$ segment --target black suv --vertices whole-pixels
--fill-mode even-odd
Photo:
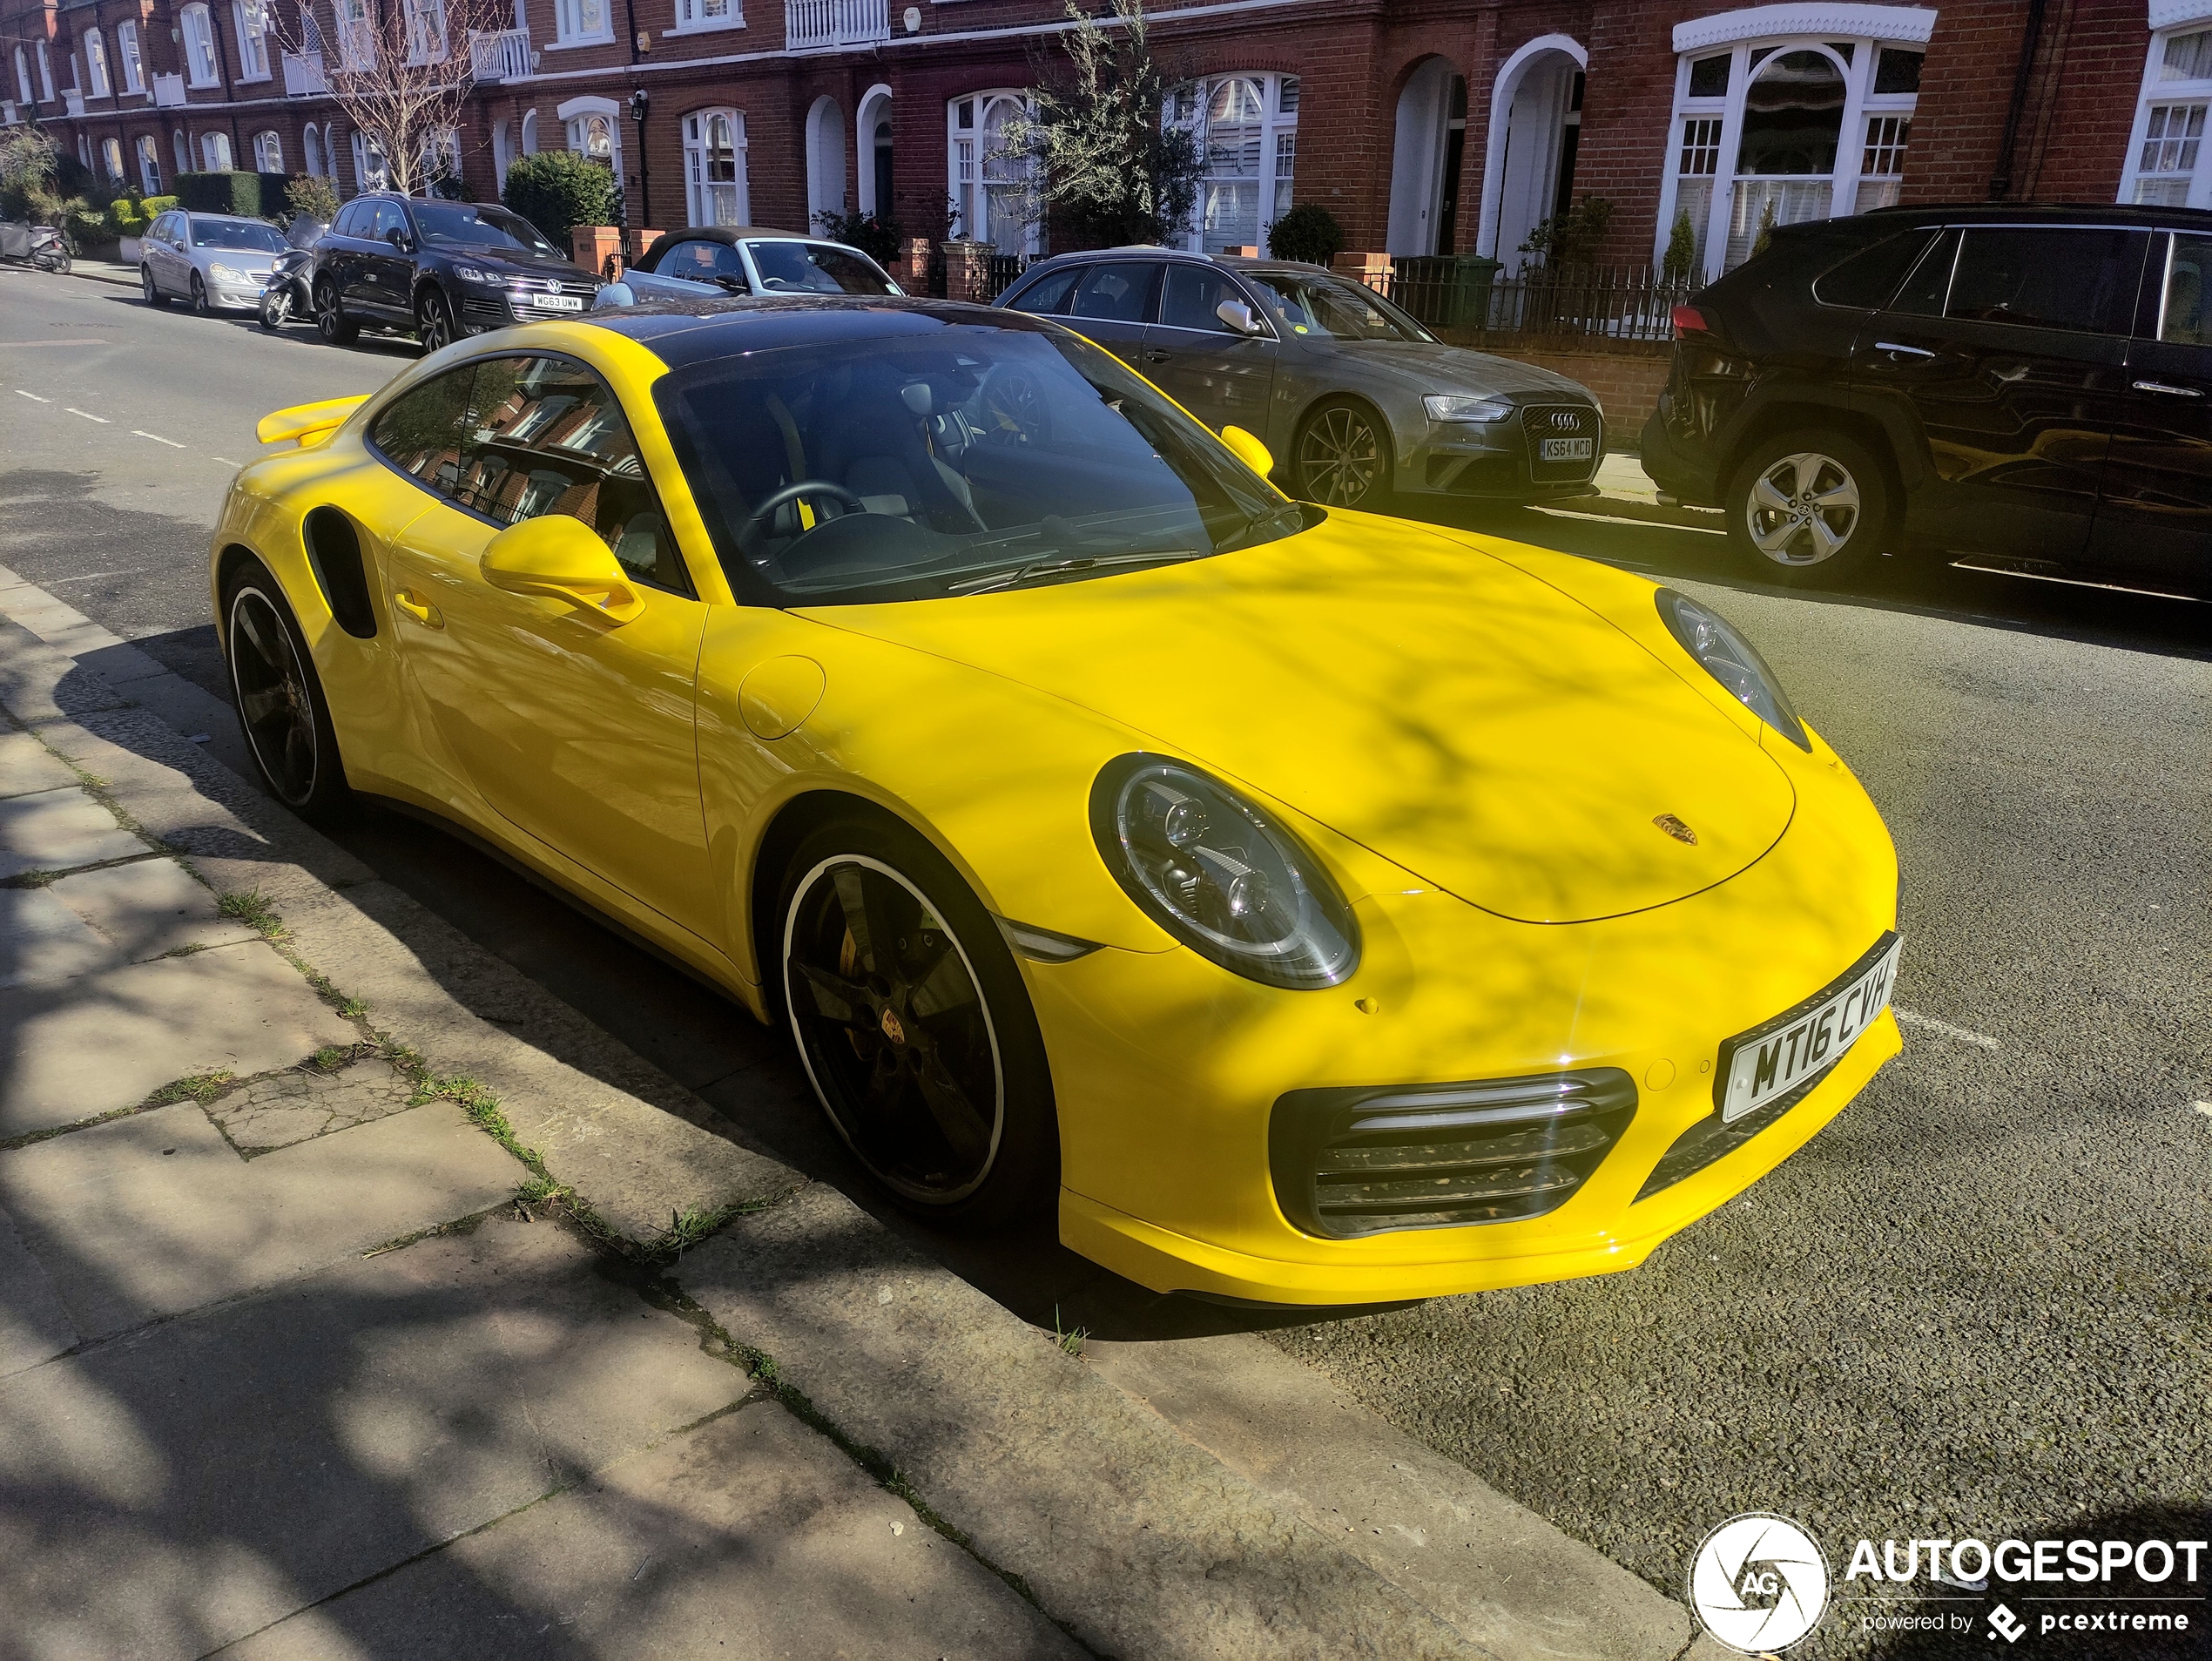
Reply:
[[[497,206],[370,192],[348,201],[315,246],[314,303],[319,330],[333,344],[351,341],[364,321],[414,330],[428,351],[458,338],[516,322],[580,316],[590,310],[600,283],[560,253],[524,219]]]
[[[1892,549],[1931,555],[1980,569],[2197,596],[2212,594],[2212,213],[2147,206],[1902,208],[1775,230],[1768,249],[1676,308],[1671,376],[1642,436],[1642,463],[1663,494],[1724,509],[1730,539],[1750,565],[1784,582],[1844,581]]]

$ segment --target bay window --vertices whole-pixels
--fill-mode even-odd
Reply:
[[[748,199],[744,114],[732,109],[699,111],[685,116],[683,126],[687,223],[693,226],[740,225],[748,222]]]
[[[1029,181],[1022,164],[1001,155],[1007,125],[1028,111],[1027,93],[1013,89],[996,89],[954,99],[948,105],[948,186],[954,206],[956,236],[992,244],[1002,254],[1035,253],[1042,251],[1042,227],[1032,220],[1028,211]]]
[[[1291,207],[1300,91],[1298,77],[1241,72],[1186,84],[1170,92],[1163,119],[1190,130],[1204,165],[1192,226],[1184,245],[1193,251],[1217,253],[1236,246],[1264,246],[1265,229]]]
[[[117,44],[124,90],[128,93],[144,95],[146,88],[138,23],[127,20],[117,25]]]
[[[198,89],[212,86],[218,84],[216,47],[209,6],[203,3],[186,5],[179,15],[185,54],[188,84]]]
[[[2168,208],[2212,206],[2212,157],[2205,142],[2208,111],[2212,111],[2212,1],[2175,3],[2153,10],[2176,21],[2174,26],[2154,31],[2120,192],[2121,201]]]
[[[86,30],[81,37],[88,84],[84,91],[90,98],[107,98],[112,93],[112,84],[105,48],[99,30],[93,28]]]
[[[233,12],[239,48],[239,77],[240,81],[260,81],[272,78],[266,37],[266,0],[234,0]]]

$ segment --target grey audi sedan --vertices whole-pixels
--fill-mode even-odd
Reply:
[[[1522,502],[1586,493],[1603,451],[1603,415],[1594,396],[1574,381],[1534,366],[1447,345],[1375,292],[1316,266],[1133,247],[1056,256],[1030,267],[997,304],[1057,320],[1123,357],[1214,429],[1234,424],[1258,436],[1278,460],[1278,477],[1291,493],[1325,504],[1379,509],[1393,495]]]

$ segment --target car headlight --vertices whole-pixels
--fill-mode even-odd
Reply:
[[[1359,937],[1350,908],[1312,854],[1274,817],[1188,765],[1142,754],[1122,757],[1102,771],[1091,795],[1091,825],[1101,854],[1125,892],[1153,920],[1197,953],[1238,975],[1270,985],[1300,990],[1342,983],[1358,966]]]
[[[1802,750],[1811,753],[1811,739],[1770,668],[1744,637],[1710,609],[1663,586],[1656,592],[1659,613],[1673,636],[1703,668],[1768,725]]]
[[[1423,402],[1428,416],[1433,422],[1489,423],[1508,419],[1514,412],[1514,404],[1505,397],[1433,394],[1424,395]]]
[[[211,262],[209,272],[211,277],[217,282],[235,285],[242,285],[255,280],[246,273],[223,263]]]
[[[482,284],[496,282],[497,279],[481,270],[469,266],[457,264],[453,267],[454,273],[465,282]]]

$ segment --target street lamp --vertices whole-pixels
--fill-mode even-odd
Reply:
[[[639,165],[641,189],[641,218],[650,226],[652,217],[650,201],[650,171],[646,144],[646,122],[650,102],[649,94],[644,88],[634,90],[629,102],[630,111],[637,128],[637,145]]]

